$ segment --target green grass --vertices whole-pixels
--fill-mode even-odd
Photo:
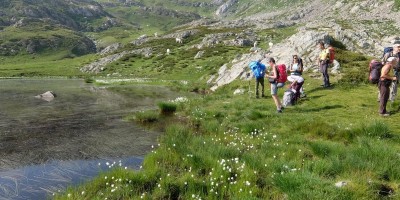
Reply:
[[[45,77],[53,76],[70,77],[85,77],[88,75],[80,72],[80,68],[83,64],[87,64],[94,61],[95,57],[94,55],[90,55],[72,58],[65,58],[65,56],[69,54],[69,52],[62,51],[45,54],[35,55],[22,55],[15,57],[0,57],[1,62],[0,67],[0,77],[36,77],[40,76]]]
[[[376,101],[375,86],[363,83],[359,83],[351,88],[342,86],[349,83],[338,83],[341,77],[332,75],[333,89],[320,89],[321,80],[310,78],[307,73],[305,88],[308,98],[302,99],[297,105],[285,109],[283,114],[277,114],[272,99],[256,99],[247,95],[233,95],[234,89],[247,86],[247,82],[239,80],[218,90],[213,94],[191,99],[178,110],[177,115],[186,117],[188,121],[180,124],[178,116],[175,125],[168,127],[163,137],[159,140],[160,146],[147,156],[140,171],[120,170],[111,171],[101,176],[118,177],[128,181],[111,194],[111,186],[106,186],[103,179],[99,178],[77,188],[71,188],[62,196],[57,195],[55,199],[67,199],[68,192],[76,199],[138,199],[142,197],[146,199],[278,199],[286,198],[293,199],[377,199],[388,198],[386,191],[393,189],[396,193],[399,187],[400,175],[400,168],[398,164],[399,140],[398,105],[388,105],[388,109],[396,113],[389,118],[381,118],[377,113],[378,105]],[[358,62],[361,57],[349,56],[347,63]],[[348,183],[340,189],[334,185],[341,180]],[[279,97],[284,93],[280,89]],[[80,191],[86,191],[83,196]]]

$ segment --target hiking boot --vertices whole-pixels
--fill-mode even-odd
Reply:
[[[282,109],[278,110],[277,109],[277,113],[282,113]]]
[[[380,116],[385,117],[387,117],[391,115],[388,113],[382,113],[384,114],[380,114]]]

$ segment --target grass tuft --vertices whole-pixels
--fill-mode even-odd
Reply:
[[[160,102],[159,101],[158,106],[160,110],[161,114],[166,115],[170,115],[176,112],[178,105],[176,103],[168,102]]]

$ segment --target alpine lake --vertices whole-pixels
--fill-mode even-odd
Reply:
[[[143,110],[157,109],[157,102],[173,100],[181,95],[166,87],[141,84],[133,84],[105,86],[99,86],[85,82],[79,79],[0,79],[0,199],[45,199],[57,192],[61,192],[68,186],[78,184],[90,179],[102,172],[116,166],[132,169],[139,169],[144,156],[151,150],[151,146],[157,144],[157,139],[161,133],[144,129],[133,122],[124,120],[124,116]],[[51,91],[57,96],[50,100],[37,97],[47,91]]]

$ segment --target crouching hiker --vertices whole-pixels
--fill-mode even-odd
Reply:
[[[304,78],[298,75],[290,75],[292,76],[288,76],[288,81],[292,82],[291,83],[290,88],[293,90],[294,94],[294,100],[296,103],[299,98],[300,100],[301,90],[301,89],[304,83]]]
[[[256,79],[256,86],[255,88],[256,98],[259,98],[259,86],[261,86],[261,97],[265,97],[264,92],[264,78],[266,70],[266,66],[265,65],[261,63],[261,59],[256,60],[258,61],[254,61],[250,62],[249,66],[252,71],[254,76]]]
[[[397,65],[398,61],[398,58],[394,57],[388,57],[387,61],[383,67],[382,67],[380,79],[378,85],[380,93],[380,106],[379,111],[380,115],[386,117],[390,115],[387,111],[386,108],[387,102],[389,98],[390,93],[390,89],[389,88],[393,81],[397,81],[397,77],[395,76],[390,76],[389,74],[392,68]]]

